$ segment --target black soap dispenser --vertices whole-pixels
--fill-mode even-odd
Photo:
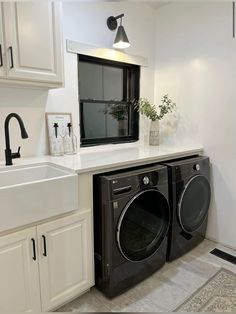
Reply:
[[[54,123],[53,126],[53,130],[52,134],[50,138],[51,150],[51,155],[56,156],[60,156],[64,155],[64,152],[63,141],[62,137],[59,132],[59,127],[58,123]]]
[[[77,153],[77,139],[73,132],[72,124],[69,122],[67,125],[66,136],[65,134],[64,141],[64,150],[65,154],[72,155]]]

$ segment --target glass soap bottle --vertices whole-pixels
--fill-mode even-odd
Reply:
[[[64,138],[64,153],[68,155],[76,154],[77,152],[77,139],[73,132],[72,125],[71,123],[68,123],[67,126],[66,134]]]
[[[63,139],[62,138],[58,131],[58,123],[54,123],[53,127],[53,131],[51,137],[50,136],[51,150],[51,154],[54,156],[60,156],[64,155]]]

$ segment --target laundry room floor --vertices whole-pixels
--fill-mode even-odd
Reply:
[[[58,309],[57,312],[147,312],[157,312],[172,311],[181,304],[223,267],[224,268],[236,273],[236,265],[232,264],[209,253],[212,249],[217,248],[236,256],[236,252],[223,246],[208,240],[206,240],[192,251],[177,260],[170,263],[166,263],[164,267],[158,271],[153,275],[121,295],[111,300],[107,299],[102,293],[95,288],[93,288],[88,292],[80,297]]]

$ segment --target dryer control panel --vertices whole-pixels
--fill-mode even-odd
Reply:
[[[200,171],[201,168],[199,163],[193,165],[193,169],[197,171]]]
[[[171,167],[171,171],[173,172],[173,176],[175,179],[175,181],[183,180],[187,179],[192,176],[200,174],[204,175],[208,175],[210,166],[209,158],[205,156],[201,156],[197,157],[186,159],[166,163],[167,166]]]

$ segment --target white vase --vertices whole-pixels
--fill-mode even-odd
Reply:
[[[152,146],[158,146],[160,141],[159,140],[159,120],[155,120],[157,121],[151,121],[150,129],[149,140],[149,144]]]

